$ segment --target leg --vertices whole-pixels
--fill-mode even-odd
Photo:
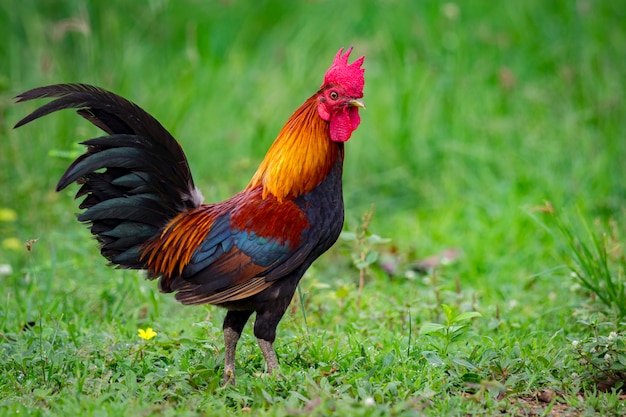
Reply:
[[[268,341],[260,338],[258,338],[258,343],[266,361],[269,375],[273,374],[278,373],[278,363],[276,355],[273,346],[273,342]]]
[[[267,366],[268,374],[278,374],[278,361],[273,346],[276,336],[276,328],[282,317],[286,309],[286,305],[285,308],[277,310],[257,312],[255,323],[254,332],[261,350],[265,359]],[[275,305],[274,308],[279,307]]]
[[[223,325],[223,329],[225,346],[224,378],[223,383],[224,387],[228,384],[235,385],[235,361],[236,347],[242,331],[247,321],[252,313],[252,311],[236,311],[232,310],[227,312]]]

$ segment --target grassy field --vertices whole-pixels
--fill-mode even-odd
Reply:
[[[0,3],[0,277],[4,289],[0,305],[0,415],[148,416],[245,415],[271,416],[626,415],[626,303],[623,253],[626,189],[626,8],[617,0],[543,1],[373,1],[354,2],[206,1],[92,2],[24,0]],[[74,187],[57,195],[53,187],[82,141],[100,133],[68,110],[14,131],[11,126],[40,103],[14,104],[13,97],[28,88],[60,82],[88,82],[116,92],[143,106],[179,139],[189,158],[194,177],[208,201],[224,200],[245,185],[287,117],[318,88],[337,49],[354,44],[354,58],[365,54],[366,82],[362,123],[348,143],[345,170],[346,236],[311,268],[301,283],[299,295],[280,325],[276,346],[283,377],[265,377],[262,356],[248,325],[238,350],[237,387],[220,388],[223,353],[221,326],[224,312],[212,307],[183,307],[138,273],[107,268],[87,230],[75,220]],[[148,341],[138,337],[138,330],[151,328],[158,334]],[[360,275],[366,278],[360,299],[358,292]],[[372,263],[355,267],[362,256]],[[371,223],[362,219],[374,207]]]

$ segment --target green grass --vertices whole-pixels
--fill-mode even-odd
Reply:
[[[572,228],[569,242],[563,242],[544,202],[549,201],[559,214],[581,215],[598,236],[612,220],[622,237],[626,220],[626,139],[626,10],[619,1],[605,0],[569,2],[522,1],[254,2],[89,2],[25,0],[0,4],[0,264],[12,267],[2,275],[3,290],[0,305],[0,413],[6,415],[342,415],[626,415],[622,393],[598,391],[598,376],[623,372],[625,323],[569,274],[581,251],[574,241],[588,233]],[[197,183],[209,201],[224,199],[245,185],[285,120],[317,87],[338,48],[351,45],[366,58],[365,110],[360,128],[348,143],[345,170],[346,230],[356,232],[364,213],[376,205],[369,232],[391,239],[391,243],[372,245],[343,240],[313,266],[301,284],[301,293],[280,325],[276,346],[283,378],[259,377],[265,366],[249,326],[238,349],[237,387],[220,388],[223,354],[221,324],[224,312],[213,307],[182,307],[137,273],[107,268],[87,230],[75,221],[74,189],[58,194],[53,190],[78,142],[100,133],[68,110],[14,131],[11,126],[41,102],[14,105],[12,97],[32,87],[59,82],[87,82],[110,89],[138,103],[161,121],[182,142]],[[461,256],[423,275],[414,271],[415,262],[450,248],[461,249]],[[368,268],[359,308],[359,271],[352,262],[372,250],[379,258]],[[138,337],[137,330],[151,326],[159,335],[147,342]],[[624,262],[612,251],[604,258],[618,270]],[[551,402],[538,402],[536,393],[553,393]],[[481,317],[454,321],[474,311]],[[22,242],[38,239],[27,252]]]

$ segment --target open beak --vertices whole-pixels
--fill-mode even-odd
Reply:
[[[349,101],[349,105],[357,107],[362,107],[360,108],[366,109],[366,107],[364,103],[361,99],[353,99]]]

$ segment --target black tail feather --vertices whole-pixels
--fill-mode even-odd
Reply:
[[[74,182],[82,184],[75,198],[84,197],[79,207],[86,210],[79,216],[79,220],[88,224],[101,246],[101,253],[113,263],[121,267],[140,269],[144,267],[141,257],[141,247],[153,237],[158,235],[164,226],[179,213],[200,206],[202,198],[194,185],[186,158],[179,144],[159,122],[141,108],[117,95],[93,86],[82,84],[59,84],[30,90],[17,96],[18,102],[47,97],[57,97],[33,112],[17,123],[16,128],[61,109],[76,108],[81,116],[110,135],[85,141],[88,150],[71,164],[61,178],[57,186],[58,192]]]

